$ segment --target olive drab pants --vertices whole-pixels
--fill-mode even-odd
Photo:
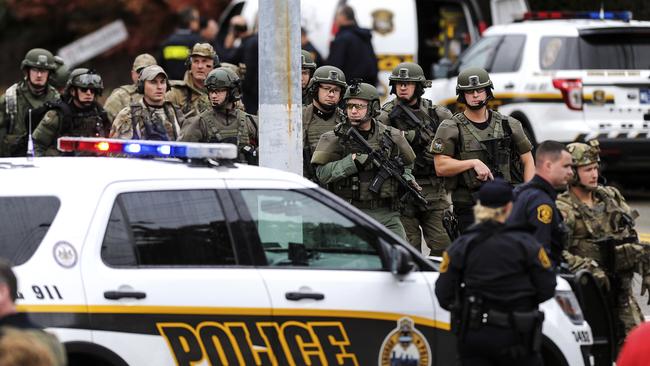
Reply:
[[[426,243],[430,250],[430,255],[435,256],[440,256],[450,243],[450,239],[442,225],[442,220],[444,209],[434,209],[423,211],[417,211],[412,215],[401,215],[401,221],[405,230],[407,239],[410,244],[421,251],[422,234]]]
[[[397,235],[406,240],[406,234],[404,228],[400,219],[400,215],[399,211],[384,207],[378,207],[380,208],[368,209],[360,209],[365,213],[373,218]]]

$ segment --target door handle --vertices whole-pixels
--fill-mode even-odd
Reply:
[[[322,300],[325,298],[324,294],[320,293],[304,292],[287,292],[285,295],[286,299],[292,301],[298,301],[302,299],[307,299]]]
[[[145,292],[133,291],[105,291],[104,294],[104,298],[110,300],[118,300],[124,298],[142,299],[146,298],[146,294]]]
[[[506,89],[510,89],[514,88],[515,85],[513,84],[515,83],[509,82],[508,83],[504,85],[505,90]]]

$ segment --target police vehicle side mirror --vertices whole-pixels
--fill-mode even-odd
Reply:
[[[408,250],[400,245],[396,244],[390,247],[390,270],[393,275],[406,275],[414,269],[415,265],[412,257]]]
[[[450,77],[450,72],[453,66],[451,60],[446,58],[442,58],[439,62],[432,65],[432,74],[434,79],[444,79]]]

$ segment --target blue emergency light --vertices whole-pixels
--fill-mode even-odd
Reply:
[[[124,154],[128,156],[174,158],[208,158],[226,160],[233,160],[237,158],[237,146],[233,144],[221,143],[201,143],[179,142],[136,140],[107,139],[101,138],[66,137],[60,137],[57,142],[57,147],[59,151],[66,152],[87,152],[99,154]]]

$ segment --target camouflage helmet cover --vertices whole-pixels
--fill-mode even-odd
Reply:
[[[392,85],[398,82],[419,82],[424,87],[430,87],[431,82],[426,80],[423,70],[421,66],[415,63],[411,62],[404,62],[399,64],[393,69],[391,74],[389,77],[389,84]]]
[[[157,65],[157,62],[155,58],[151,55],[147,53],[143,53],[143,54],[138,55],[134,60],[132,68],[132,71],[139,72],[144,68],[148,66],[155,65]]]
[[[57,66],[55,59],[52,53],[45,49],[39,48],[35,48],[28,51],[25,56],[21,64],[21,69],[24,69],[30,67],[54,71]]]
[[[460,72],[457,78],[457,82],[456,91],[458,95],[463,92],[476,90],[486,88],[493,88],[493,84],[490,78],[488,73],[485,69],[477,67],[470,67]]]
[[[576,167],[585,166],[594,163],[600,163],[599,151],[600,153],[599,144],[597,140],[592,140],[587,143],[583,143],[577,142],[568,144],[567,149],[571,155],[573,164]]]
[[[327,66],[322,66],[316,69],[308,86],[310,89],[314,84],[327,83],[332,84],[345,88],[347,87],[345,75],[342,70],[334,66],[326,65]]]
[[[301,67],[304,69],[308,69],[315,70],[317,66],[310,52],[305,50],[301,50]]]

